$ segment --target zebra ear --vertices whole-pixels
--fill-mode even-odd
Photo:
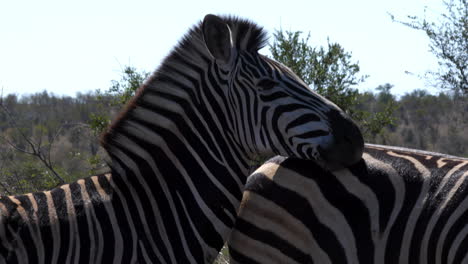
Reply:
[[[231,36],[231,31],[228,25],[219,17],[214,15],[209,14],[205,16],[202,26],[203,36],[206,47],[214,58],[224,63],[228,63],[230,61],[232,53],[232,48],[233,46]]]

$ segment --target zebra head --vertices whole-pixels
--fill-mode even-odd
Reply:
[[[245,149],[247,153],[261,153],[267,155],[274,154],[315,160],[324,167],[331,169],[336,169],[356,163],[362,156],[364,145],[362,135],[355,123],[337,106],[315,92],[288,68],[258,53],[259,49],[263,47],[266,42],[265,32],[259,27],[253,23],[235,18],[222,18],[212,15],[207,15],[202,24],[203,41],[213,60],[211,67],[219,81],[219,90],[226,95],[226,107],[233,135]]]

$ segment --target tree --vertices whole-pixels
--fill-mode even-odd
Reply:
[[[435,85],[442,88],[446,88],[456,92],[460,92],[465,95],[468,94],[468,0],[451,0],[443,3],[447,10],[441,15],[440,20],[436,21],[431,20],[424,16],[423,18],[416,16],[407,16],[407,21],[396,20],[394,15],[390,14],[392,20],[414,29],[424,31],[430,41],[429,47],[431,52],[435,55],[438,60],[439,68],[437,71],[431,71],[427,74],[434,77],[436,81]]]
[[[279,30],[274,33],[274,41],[270,46],[270,50],[274,59],[286,65],[309,85],[320,94],[336,104],[350,115],[353,119],[359,123],[365,136],[378,133],[387,125],[393,122],[392,114],[394,109],[394,103],[389,101],[387,106],[381,112],[373,113],[367,112],[358,107],[361,102],[359,92],[356,86],[363,82],[367,77],[367,75],[360,75],[360,68],[357,62],[353,62],[351,53],[346,52],[340,44],[328,42],[327,48],[321,47],[316,48],[309,45],[310,34],[305,38],[301,38],[301,31],[296,32]]]
[[[352,107],[358,93],[358,90],[352,87],[366,80],[367,76],[358,76],[360,69],[358,63],[351,62],[351,54],[347,52],[337,43],[330,43],[329,39],[327,50],[323,47],[316,48],[308,45],[310,34],[305,38],[300,39],[301,31],[292,32],[288,31],[284,32],[280,30],[274,33],[274,43],[269,47],[274,59],[286,65],[309,85],[313,87],[318,93],[329,99],[345,110]]]
[[[93,131],[97,134],[101,134],[105,128],[109,125],[112,117],[112,109],[117,110],[115,112],[124,106],[135,94],[138,89],[148,77],[150,73],[143,71],[139,71],[135,68],[131,66],[125,66],[123,70],[120,81],[114,80],[111,81],[112,84],[110,88],[104,92],[97,90],[98,99],[101,103],[99,112],[91,114],[89,123]]]

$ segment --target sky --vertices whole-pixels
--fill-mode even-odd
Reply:
[[[429,51],[428,40],[424,33],[391,21],[388,12],[403,19],[406,15],[421,15],[424,7],[428,5],[428,14],[436,16],[444,11],[439,1],[421,0],[356,0],[352,1],[340,0],[259,1],[245,0],[228,1],[214,0],[184,1],[104,0],[58,1],[44,0],[40,1],[26,0],[10,1],[0,0],[0,86],[3,90],[3,95],[14,93],[19,95],[39,92],[46,90],[58,95],[73,95],[110,87],[111,81],[120,79],[123,67],[129,65],[150,72],[157,68],[165,56],[190,27],[201,20],[207,14],[230,14],[249,19],[264,27],[272,35],[275,29],[310,32],[310,44],[314,46],[326,45],[327,38],[342,45],[345,50],[352,53],[352,60],[359,62],[361,73],[370,77],[358,87],[363,91],[371,91],[379,85],[389,83],[394,85],[393,92],[400,95],[415,89],[428,88],[426,82],[415,76],[437,67],[437,61]],[[266,47],[260,53],[269,54]]]

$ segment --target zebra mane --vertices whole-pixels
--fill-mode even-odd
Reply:
[[[169,53],[158,68],[154,72],[136,92],[135,96],[130,100],[119,114],[111,123],[105,131],[101,135],[100,141],[102,146],[108,151],[108,147],[111,145],[115,138],[116,131],[121,129],[121,125],[125,120],[129,118],[132,109],[136,107],[140,98],[145,95],[145,90],[149,89],[153,89],[155,82],[166,79],[163,76],[170,73],[180,62],[181,56],[190,63],[197,64],[208,61],[212,59],[206,47],[203,39],[202,26],[203,22],[200,21],[190,29],[174,47]],[[244,51],[252,53],[257,51],[265,46],[268,41],[267,32],[260,26],[249,20],[229,15],[219,17],[229,25],[231,30],[233,45],[239,51]]]
[[[256,52],[267,44],[268,40],[267,33],[262,27],[253,22],[249,20],[233,16],[221,16],[220,18],[224,20],[229,26],[231,30],[233,43],[237,50],[242,50],[250,52]],[[202,22],[199,22],[195,28],[191,30],[188,36],[194,31],[195,34],[201,34],[201,28]]]

